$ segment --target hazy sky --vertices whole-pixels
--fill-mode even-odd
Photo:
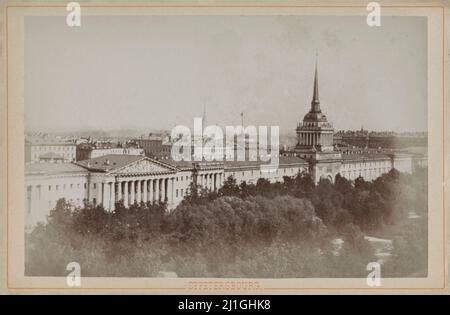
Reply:
[[[316,48],[319,53],[319,79],[321,107],[337,129],[358,129],[362,127],[372,130],[421,131],[427,129],[427,34],[426,19],[419,17],[382,17],[382,27],[367,27],[364,17],[226,16],[142,17],[82,17],[82,27],[70,29],[65,23],[65,17],[27,17],[25,40],[25,121],[27,130],[69,131],[86,128],[103,130],[124,128],[153,129],[171,129],[175,124],[192,125],[193,117],[200,117],[206,104],[208,124],[230,125],[240,124],[240,111],[244,112],[245,124],[264,125],[279,125],[282,130],[293,131],[310,107]]]

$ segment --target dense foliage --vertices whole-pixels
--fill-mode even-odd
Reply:
[[[165,204],[142,203],[126,209],[121,202],[116,204],[116,210],[112,212],[88,204],[76,210],[62,198],[48,216],[48,223],[37,226],[26,240],[26,274],[40,276],[67,275],[66,266],[71,260],[80,263],[83,276],[155,276],[164,271],[173,271],[184,277],[354,277],[367,275],[366,266],[369,261],[377,261],[374,250],[364,235],[388,236],[395,241],[392,258],[385,264],[386,273],[395,276],[413,275],[425,276],[427,267],[427,185],[426,170],[420,170],[412,175],[399,173],[394,170],[370,183],[359,178],[353,183],[337,174],[334,184],[324,180],[315,185],[308,174],[299,174],[293,178],[285,177],[283,183],[271,183],[261,178],[256,185],[244,183],[238,186],[231,176],[217,193],[200,192],[192,185],[191,192],[175,210],[168,212]],[[418,219],[408,219],[409,213],[415,213]],[[344,241],[340,247],[333,243],[337,239]]]

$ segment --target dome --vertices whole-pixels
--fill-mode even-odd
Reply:
[[[304,117],[303,121],[306,122],[327,122],[327,117],[321,112],[317,112],[309,111]]]

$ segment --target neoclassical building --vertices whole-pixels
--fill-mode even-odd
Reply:
[[[317,63],[316,62],[313,89],[313,95],[310,108],[304,117],[302,122],[298,123],[296,130],[297,136],[297,144],[294,151],[294,155],[305,159],[309,165],[309,171],[316,183],[322,178],[326,178],[333,182],[338,173],[349,180],[353,180],[361,176],[366,180],[371,181],[394,168],[402,172],[411,173],[413,168],[413,160],[411,154],[386,153],[379,150],[365,150],[365,149],[345,151],[340,151],[336,149],[333,143],[334,130],[333,125],[322,111],[319,98],[319,89]]]
[[[82,206],[84,202],[102,206],[109,211],[114,211],[116,202],[122,201],[126,207],[136,203],[166,201],[169,210],[174,209],[188,193],[192,182],[198,187],[212,191],[218,190],[229,176],[235,178],[238,184],[244,182],[256,184],[258,179],[263,178],[273,182],[282,182],[285,176],[292,177],[302,172],[309,172],[316,183],[323,178],[333,181],[338,174],[352,181],[361,176],[367,180],[372,180],[394,168],[402,172],[411,173],[413,168],[413,160],[410,154],[389,154],[371,150],[353,150],[346,152],[337,150],[333,143],[334,128],[320,108],[317,63],[314,79],[313,96],[310,109],[296,129],[297,143],[295,149],[286,156],[279,156],[279,165],[275,168],[266,168],[263,162],[255,161],[190,162],[186,161],[177,162],[169,159],[158,160],[140,155],[110,154],[72,163],[26,163],[25,168],[26,230],[30,231],[38,222],[44,222],[50,211],[59,199],[64,198],[75,206]]]
[[[188,192],[192,183],[196,183],[198,188],[206,189],[210,191],[217,191],[228,177],[233,176],[239,184],[244,181],[254,184],[260,178],[264,178],[272,182],[282,181],[284,176],[292,176],[308,170],[308,164],[303,159],[296,157],[280,157],[280,166],[272,171],[265,171],[261,166],[262,162],[253,161],[195,162],[165,160],[161,161],[138,155],[108,155],[72,163],[30,163],[25,165],[26,201],[26,230],[30,230],[39,222],[44,222],[51,209],[55,207],[56,203],[59,199],[64,198],[75,206],[81,207],[85,201],[93,205],[101,205],[108,210],[114,210],[116,202],[122,201],[126,207],[136,203],[145,202],[167,202],[169,210],[174,208],[181,202]]]

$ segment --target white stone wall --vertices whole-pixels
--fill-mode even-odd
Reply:
[[[405,157],[404,156],[398,157],[394,156],[393,161],[393,167],[397,170],[401,172],[408,173],[412,173],[413,167],[412,157]]]
[[[54,208],[59,199],[64,198],[75,206],[82,206],[84,198],[87,198],[88,191],[87,182],[87,175],[71,175],[49,176],[32,175],[26,177],[25,198],[25,207],[26,229],[31,228],[39,222],[45,222],[50,210]]]
[[[385,159],[365,160],[344,160],[341,167],[340,174],[345,178],[349,180],[354,180],[360,176],[364,178],[367,181],[371,181],[388,172],[392,169],[392,163],[390,157]]]
[[[193,180],[193,176],[192,171],[180,171],[175,174],[174,186],[173,199],[173,207],[176,207],[184,198],[187,195],[190,188],[190,185]]]
[[[263,178],[268,180],[272,183],[278,182],[282,182],[284,176],[292,177],[296,176],[300,172],[307,171],[308,166],[280,166],[279,168],[271,171],[262,170],[258,168],[254,168],[250,169],[242,167],[233,168],[229,168],[225,170],[225,180],[230,176],[236,179],[236,183],[239,185],[244,181],[249,184],[256,184],[259,178]]]

